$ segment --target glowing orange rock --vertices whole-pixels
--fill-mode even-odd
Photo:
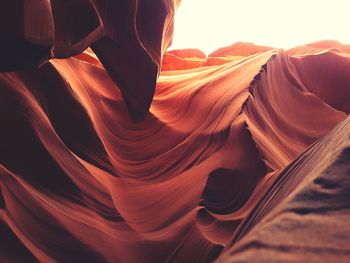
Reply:
[[[248,56],[259,53],[268,51],[273,49],[273,48],[265,46],[261,46],[246,42],[237,42],[227,47],[220,48],[217,50],[208,55],[208,57],[220,57],[239,56]]]
[[[206,62],[206,56],[202,51],[195,49],[183,49],[181,50],[173,50],[168,52],[164,54],[163,58],[162,71],[171,70],[182,70],[196,68],[200,67],[205,66]]]

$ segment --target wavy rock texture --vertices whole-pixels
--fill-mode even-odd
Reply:
[[[350,110],[350,58],[347,46],[331,41],[314,43],[286,51],[240,42],[211,54],[208,58],[199,50],[172,51],[163,56],[171,41],[174,10],[179,1],[113,0],[35,1],[23,0],[0,3],[0,57],[0,221],[0,262],[187,262],[244,261],[301,260],[307,258],[318,261],[326,258],[349,261],[348,225],[346,221],[348,214],[348,133],[349,119],[345,119]],[[338,128],[330,132],[340,122]]]
[[[177,70],[191,69],[205,66],[220,65],[234,61],[238,61],[243,59],[248,56],[269,51],[273,49],[272,47],[257,46],[251,43],[243,42],[237,42],[230,46],[218,49],[207,56],[201,51],[197,49],[188,49],[172,50],[165,53],[163,57],[162,71]]]
[[[282,261],[305,262],[348,262],[350,255],[349,251],[350,247],[348,219],[350,211],[349,200],[350,180],[349,176],[350,152],[350,116],[328,135],[316,143],[301,155],[284,170],[269,191],[235,232],[231,243],[226,246],[226,250],[220,257],[217,262],[254,262],[258,258],[260,262]]]
[[[125,97],[95,54],[90,49],[74,58],[50,61],[38,69],[30,69],[0,74],[0,118],[2,125],[0,132],[0,191],[0,262],[212,262],[225,250],[219,260],[235,261],[284,259],[298,260],[310,255],[322,260],[320,251],[326,247],[326,254],[344,260],[349,258],[347,251],[334,248],[341,245],[341,232],[350,231],[344,219],[348,214],[345,202],[347,185],[345,168],[347,159],[340,153],[348,121],[322,140],[334,126],[345,119],[350,110],[350,57],[345,53],[329,49],[306,50],[307,55],[303,55],[300,48],[297,53],[275,49],[258,53],[220,65],[163,71],[158,81],[150,111],[143,122],[134,123],[129,117],[128,103],[123,102]],[[315,241],[312,237],[327,241],[325,247]],[[333,165],[336,158],[340,162],[342,166]],[[101,40],[102,46],[110,41]]]
[[[126,102],[131,117],[136,121],[142,120],[147,113],[151,104],[163,54],[172,41],[173,29],[174,10],[181,0],[72,0],[68,1],[52,0],[18,0],[0,2],[0,59],[1,57],[0,72],[4,72],[32,68],[47,62],[51,58],[66,58],[79,54],[91,45],[94,51],[110,76],[118,85]]]

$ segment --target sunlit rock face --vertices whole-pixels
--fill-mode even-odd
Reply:
[[[349,261],[349,229],[346,219],[349,215],[348,141],[350,101],[350,57],[346,50],[327,42],[302,46],[286,51],[240,43],[218,51],[207,58],[201,51],[192,49],[163,53],[171,39],[173,11],[177,3],[173,1],[105,1],[38,2],[39,16],[33,16],[35,5],[26,1],[6,6],[8,14],[18,8],[25,10],[19,21],[33,17],[24,28],[22,22],[8,28],[1,24],[1,30],[7,41],[0,42],[8,57],[1,62],[0,87],[0,262],[211,262],[215,260],[222,262],[303,260],[320,261],[324,259]],[[44,46],[48,51],[36,53],[38,47]],[[17,49],[16,40],[27,49]],[[61,58],[44,62],[53,56]],[[95,17],[88,24],[82,22]]]
[[[201,51],[196,49],[183,49],[179,50],[173,50],[165,53],[163,57],[162,71],[173,70],[180,70],[196,68],[201,67],[206,65],[207,58],[205,54]]]
[[[237,42],[227,47],[220,48],[210,54],[209,53],[209,57],[215,57],[234,56],[247,56],[263,52],[266,52],[273,49],[272,47],[262,46],[256,45],[252,43],[246,42]]]
[[[173,70],[189,69],[201,67],[205,66],[220,65],[234,61],[238,61],[244,58],[252,55],[269,51],[273,49],[272,47],[258,46],[251,43],[242,42],[238,42],[230,46],[221,48],[220,48],[207,56],[201,51],[196,49],[186,49],[172,50],[165,53],[163,58],[162,71]]]

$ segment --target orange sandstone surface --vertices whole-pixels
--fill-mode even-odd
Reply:
[[[65,4],[58,1],[45,1],[37,5],[48,13],[37,18],[43,28],[28,27],[20,30],[13,26],[6,37],[11,40],[1,46],[8,49],[7,57],[1,61],[0,94],[0,262],[214,262],[275,262],[292,261],[345,262],[350,260],[349,194],[350,190],[350,128],[350,57],[347,46],[328,41],[305,45],[287,51],[240,42],[212,53],[208,58],[201,51],[192,49],[164,52],[171,40],[172,17],[176,5],[174,1],[155,1],[160,10],[148,1],[106,1],[75,1]],[[9,45],[11,41],[33,52],[45,47],[46,52],[17,54]],[[70,15],[73,22],[63,21],[59,14],[81,7],[81,16]],[[111,16],[116,2],[124,11]],[[33,6],[24,4],[26,14],[35,12]],[[75,24],[86,26],[86,30],[70,28]],[[95,18],[89,25],[82,23],[87,18]],[[161,15],[155,20],[149,20],[159,10]]]

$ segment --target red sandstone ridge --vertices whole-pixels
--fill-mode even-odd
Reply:
[[[197,49],[181,49],[179,50],[172,50],[165,53],[163,57],[162,71],[172,70],[189,69],[205,66],[206,62],[207,59],[205,54],[201,51]]]
[[[350,44],[343,44],[338,41],[332,40],[322,40],[324,41],[319,41],[307,44],[306,46],[317,48],[328,49],[333,49],[338,50],[341,52],[350,53]]]
[[[316,53],[317,51],[322,52],[325,50],[330,50],[337,51],[343,53],[349,53],[350,55],[350,45],[348,44],[344,45],[338,41],[332,40],[322,40],[324,41],[319,41],[299,46],[292,48],[287,51],[289,54],[298,55],[299,52],[302,55],[308,53]]]
[[[241,60],[248,56],[259,53],[268,51],[274,48],[262,46],[258,46],[251,43],[242,42],[238,42],[228,47],[220,48],[213,52],[207,57],[202,51],[195,49],[186,49],[168,51],[164,56],[163,59],[162,71],[170,70],[189,69],[205,66],[221,65],[229,62]]]
[[[209,54],[208,57],[219,57],[240,56],[248,56],[259,53],[264,52],[266,52],[273,49],[272,47],[262,46],[256,45],[252,43],[246,42],[236,42],[230,46],[221,48]]]
[[[248,56],[262,52],[266,52],[273,49],[274,48],[263,46],[259,46],[252,43],[244,42],[237,42],[227,47],[220,48],[217,50],[208,55],[207,64],[208,65],[218,65],[226,63],[232,61],[236,61]]]
[[[177,50],[171,50],[166,53],[167,54],[171,54],[179,57],[186,58],[191,58],[206,59],[206,57],[205,53],[200,50],[196,49],[179,49]]]

